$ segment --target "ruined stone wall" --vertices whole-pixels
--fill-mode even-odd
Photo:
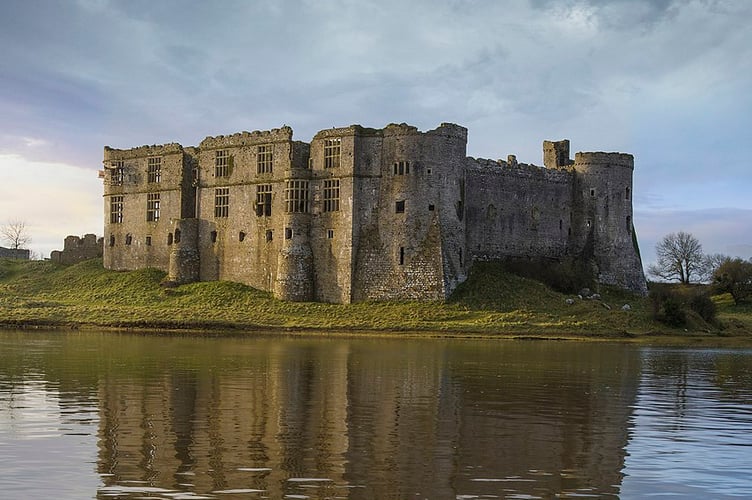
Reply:
[[[68,265],[90,259],[101,257],[103,250],[103,238],[98,238],[93,234],[86,234],[83,238],[71,235],[67,236],[64,241],[64,249],[61,251],[52,251],[49,259],[55,262]]]
[[[104,147],[104,218],[105,222],[103,259],[105,269],[130,270],[152,267],[168,271],[170,248],[173,238],[170,220],[182,218],[192,208],[191,193],[187,191],[192,175],[192,160],[177,143],[155,146],[146,146],[125,150]],[[159,207],[157,220],[147,220],[149,194],[159,196]],[[112,221],[112,198],[123,196],[122,221]],[[158,180],[149,179],[149,158],[161,158]],[[118,168],[122,168],[122,176],[116,174]]]
[[[481,260],[531,256],[558,259],[564,256],[568,248],[568,242],[572,236],[572,199],[573,173],[567,170],[548,169],[531,165],[489,160],[477,160],[469,158],[467,164],[467,191],[472,193],[467,202],[467,247],[473,258]]]
[[[2,258],[28,260],[30,259],[30,250],[26,249],[15,249],[0,247],[0,258]]]

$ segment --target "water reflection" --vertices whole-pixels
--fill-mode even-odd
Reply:
[[[643,350],[625,345],[561,343],[368,339],[143,337],[138,335],[82,333],[60,334],[0,332],[0,471],[15,464],[9,479],[0,478],[0,490],[25,497],[98,498],[463,498],[640,497],[659,490],[728,494],[750,491],[750,480],[738,470],[749,466],[746,430],[752,430],[750,352]],[[739,449],[725,487],[712,486],[714,477],[688,472],[696,480],[674,479],[690,458],[674,445],[684,440],[691,455],[700,440],[726,454],[729,446]],[[31,469],[47,467],[59,483],[37,481],[30,497]],[[44,438],[24,449],[24,425]],[[68,461],[48,453],[68,446]],[[666,462],[666,449],[683,462]]]

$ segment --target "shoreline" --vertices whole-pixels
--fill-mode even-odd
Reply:
[[[98,324],[83,322],[57,321],[16,321],[0,320],[0,330],[35,331],[97,331],[162,336],[237,337],[257,337],[262,336],[279,337],[348,338],[391,338],[520,341],[595,342],[609,342],[657,346],[688,346],[714,348],[752,348],[752,335],[722,335],[706,332],[667,333],[655,331],[642,333],[616,332],[597,334],[588,334],[562,331],[558,332],[496,332],[465,330],[423,330],[394,328],[386,329],[271,326],[233,323],[213,324],[156,322],[152,324]]]

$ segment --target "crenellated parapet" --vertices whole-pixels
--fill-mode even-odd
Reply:
[[[282,127],[263,131],[255,131],[251,132],[245,131],[229,135],[208,136],[199,143],[199,148],[206,149],[219,149],[255,145],[267,143],[292,141],[293,131],[291,127],[287,126]]]

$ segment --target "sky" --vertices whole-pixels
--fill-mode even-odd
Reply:
[[[229,1],[1,0],[0,9],[0,224],[23,219],[32,238],[31,251],[42,257],[61,247],[67,234],[103,233],[102,184],[98,177],[104,145],[120,148],[173,142],[196,146],[206,136],[291,126],[297,140],[309,141],[318,130],[357,123],[371,128],[405,122],[427,131],[446,121],[469,128],[468,156],[499,159],[515,153],[519,161],[542,165],[542,140],[570,139],[572,151],[619,151],[634,154],[634,222],[646,267],[655,260],[655,243],[669,232],[688,231],[698,238],[706,252],[752,258],[752,115],[752,0],[507,0],[265,0]]]

